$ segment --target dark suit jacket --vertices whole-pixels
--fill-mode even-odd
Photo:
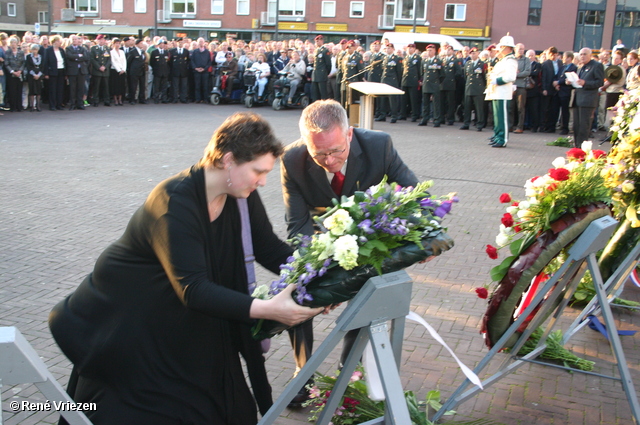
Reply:
[[[559,86],[558,95],[562,98],[566,98],[571,96],[571,91],[574,89],[573,86],[566,84],[566,72],[577,72],[577,68],[572,62],[565,70],[565,64],[560,68],[556,78],[558,82]]]
[[[130,49],[127,55],[127,74],[132,77],[138,77],[143,76],[145,72],[145,68],[146,56],[145,52],[141,50],[141,53],[138,53],[138,48],[137,50],[135,47]]]
[[[554,69],[552,60],[546,60],[542,65],[542,85],[541,89],[543,92],[545,89],[548,93],[548,95],[553,95],[557,92],[553,86],[553,81],[555,81],[556,73]],[[557,60],[558,64],[559,71],[563,65],[561,60]]]
[[[596,107],[598,103],[598,90],[604,83],[604,67],[599,61],[592,60],[581,67],[578,72],[579,78],[585,81],[584,86],[580,89],[576,89],[574,106],[581,107]]]
[[[79,45],[77,50],[71,45],[66,48],[65,52],[66,74],[68,76],[87,75],[89,71],[89,53],[85,47]]]
[[[181,56],[178,52],[178,48],[174,48],[170,50],[170,61],[171,77],[187,77],[189,74],[189,69],[190,55],[188,50],[183,47]]]
[[[312,215],[320,214],[328,207],[332,205],[331,200],[336,197],[327,178],[325,170],[315,163],[309,154],[303,141],[299,140],[287,147],[282,158],[281,171],[281,178],[285,208],[285,216],[289,238],[298,234],[310,235],[314,233]],[[404,163],[393,146],[390,135],[382,132],[354,128],[343,189],[343,195],[352,196],[356,190],[364,190],[379,183],[386,174],[389,182],[395,182],[403,186],[415,186],[418,180],[415,175]]]
[[[57,67],[57,59],[54,50],[53,46],[49,46],[45,51],[43,58],[43,71],[44,75],[51,76],[59,76],[59,71]],[[59,50],[64,62],[66,63],[65,53],[64,49],[60,48]],[[62,75],[64,75],[64,70],[62,70]]]
[[[163,52],[161,55],[160,49],[156,49],[151,52],[150,57],[150,65],[153,71],[154,76],[164,77],[168,77],[170,69],[169,66],[169,50],[163,48]]]

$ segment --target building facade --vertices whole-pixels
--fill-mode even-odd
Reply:
[[[620,38],[627,49],[637,49],[640,45],[640,0],[564,0],[560,1],[542,0],[494,0],[494,12],[492,41],[496,42],[509,31],[516,41],[525,44],[527,49],[543,50],[554,45],[561,51],[571,50],[577,51],[585,46],[595,50],[611,49]]]
[[[494,0],[471,0],[464,2],[452,3],[422,0],[165,0],[53,0],[53,31],[67,35],[73,33],[127,35],[159,35],[168,37],[187,36],[191,38],[223,39],[230,35],[246,40],[268,40],[276,38],[312,38],[319,32],[331,41],[337,41],[343,38],[358,38],[364,43],[379,39],[384,31],[426,32],[452,35],[466,44],[484,45],[489,41]]]

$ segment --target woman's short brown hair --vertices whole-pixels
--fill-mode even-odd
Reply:
[[[252,161],[263,155],[270,153],[277,158],[283,153],[283,145],[275,136],[269,123],[259,115],[251,113],[236,113],[225,120],[216,130],[204,151],[204,155],[200,163],[205,166],[210,165],[217,167],[222,167],[222,158],[227,152],[231,152],[237,165]]]

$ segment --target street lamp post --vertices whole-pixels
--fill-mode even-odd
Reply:
[[[417,9],[416,11],[417,5],[417,0],[413,0],[413,8],[412,12],[413,16],[413,27],[412,32],[415,33],[416,33],[416,29]]]
[[[275,5],[275,25],[274,40],[276,40],[277,42],[278,36],[279,16],[279,0],[276,0]]]

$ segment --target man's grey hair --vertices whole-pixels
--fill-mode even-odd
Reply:
[[[346,111],[339,103],[334,100],[321,100],[313,103],[303,110],[299,122],[299,128],[303,141],[307,143],[311,135],[333,130],[340,127],[346,135],[349,125]]]

